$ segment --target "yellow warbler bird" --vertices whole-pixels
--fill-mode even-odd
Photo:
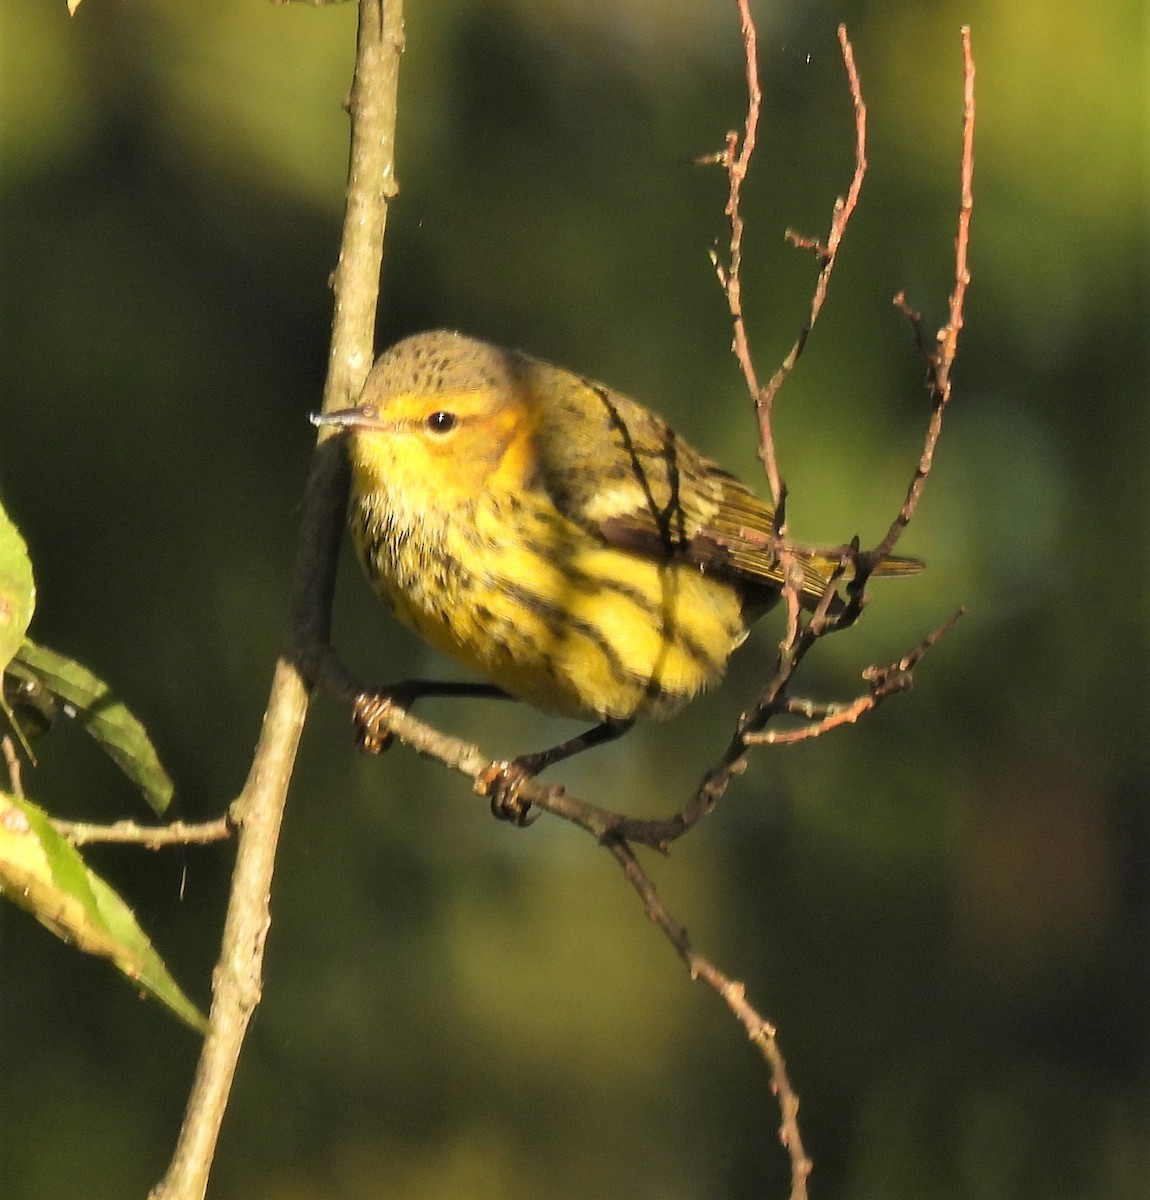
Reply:
[[[364,573],[401,620],[438,648],[496,685],[412,684],[402,690],[405,701],[425,693],[508,695],[555,713],[599,722],[592,730],[548,750],[503,764],[498,778],[487,780],[496,812],[522,822],[527,809],[513,797],[521,781],[571,753],[619,735],[640,715],[668,716],[717,679],[753,622],[780,596],[784,575],[772,543],[774,511],[745,485],[679,438],[655,412],[601,384],[519,353],[450,332],[434,331],[405,338],[377,359],[356,406],[313,419],[346,431],[352,475],[349,527]],[[836,562],[799,548],[803,602],[812,607],[823,595]],[[891,557],[875,573],[902,576],[922,569],[918,560]]]

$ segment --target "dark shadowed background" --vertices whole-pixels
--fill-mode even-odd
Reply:
[[[929,560],[921,578],[882,586],[859,628],[820,647],[802,681],[819,698],[853,695],[865,664],[894,660],[963,601],[973,612],[921,665],[914,692],[818,743],[763,751],[711,820],[652,868],[671,909],[782,1031],[820,1198],[1114,1199],[1150,1195],[1150,814],[1147,809],[1145,31],[1138,0],[1075,9],[1023,0],[894,3],[757,4],[766,113],[745,202],[747,311],[761,373],[772,371],[804,318],[815,269],[781,231],[823,235],[852,168],[853,120],[834,25],[848,22],[870,109],[870,172],[823,318],[779,404],[778,437],[796,537],[876,540],[897,508],[928,417],[921,369],[890,298],[902,287],[936,329],[951,285],[961,111],[960,23],[973,24],[979,95],[973,273],[952,409],[922,513],[900,548]],[[71,21],[62,0],[6,0],[0,20],[0,493],[30,544],[39,587],[33,634],[113,681],[148,725],[177,783],[180,818],[215,817],[241,787],[271,676],[324,365],[343,188],[355,6],[277,8],[258,0],[87,0]],[[266,984],[222,1137],[212,1195],[222,1200],[727,1199],[786,1195],[787,1170],[765,1068],[714,994],[689,981],[603,852],[549,818],[525,832],[496,824],[462,780],[400,748],[375,761],[355,754],[347,714],[320,698],[305,738],[276,879]],[[593,374],[661,409],[691,440],[756,481],[755,434],[706,249],[725,234],[723,174],[690,164],[743,119],[743,65],[734,0],[410,0],[400,96],[399,195],[390,215],[378,343],[433,325],[457,327]],[[82,957],[8,905],[0,910],[0,1196],[5,1200],[128,1200],[144,1197],[167,1163],[197,1053],[197,1040],[102,963]],[[674,807],[714,756],[766,670],[780,626],[766,621],[717,695],[556,772],[582,794],[644,814]],[[206,1004],[232,852],[228,846],[184,851],[92,850],[195,999]],[[65,723],[43,742],[28,793],[61,816],[147,816],[130,787]],[[375,679],[448,669],[382,613],[347,560],[336,637],[350,663]],[[570,727],[518,707],[441,701],[423,711],[501,757],[547,744]]]

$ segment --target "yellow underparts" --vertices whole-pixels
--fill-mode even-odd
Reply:
[[[745,636],[739,597],[731,587],[705,576],[690,564],[661,564],[610,546],[562,518],[549,504],[533,505],[530,497],[485,497],[457,520],[434,530],[421,528],[399,541],[356,533],[368,574],[402,619],[438,648],[509,692],[551,712],[597,720],[671,713],[721,675],[730,654]]]

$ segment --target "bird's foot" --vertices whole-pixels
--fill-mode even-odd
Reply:
[[[387,715],[393,707],[406,712],[421,696],[438,692],[440,685],[417,679],[409,679],[363,692],[357,697],[353,707],[353,720],[356,730],[357,743],[362,752],[373,754],[379,754],[387,750],[394,740],[394,735],[385,727]]]
[[[357,745],[362,752],[375,755],[382,753],[388,749],[394,740],[394,735],[383,726],[388,713],[393,706],[401,703],[398,697],[390,691],[360,693],[354,702],[352,718],[356,733]]]
[[[493,762],[475,779],[474,789],[478,794],[489,797],[492,814],[499,820],[508,821],[521,829],[533,823],[538,814],[532,814],[532,804],[519,794],[524,785],[532,779],[540,768],[535,760],[537,756],[524,756],[515,760]]]

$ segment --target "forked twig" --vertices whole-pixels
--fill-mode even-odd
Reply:
[[[955,285],[951,294],[948,323],[938,332],[938,350],[926,349],[918,315],[910,313],[901,294],[895,300],[910,316],[918,345],[929,365],[928,386],[935,402],[920,457],[904,501],[887,534],[875,549],[862,553],[856,542],[826,551],[828,557],[840,556],[840,573],[852,568],[846,603],[837,615],[829,613],[830,590],[808,622],[800,621],[795,598],[787,587],[788,619],[774,674],[753,709],[742,717],[723,755],[704,777],[690,803],[662,825],[661,832],[672,840],[713,810],[734,777],[746,770],[748,747],[754,743],[791,741],[815,736],[852,721],[875,706],[879,699],[903,687],[902,675],[886,677],[876,696],[874,689],[801,730],[765,733],[765,726],[777,716],[787,713],[793,702],[786,690],[804,655],[818,637],[850,625],[862,610],[867,577],[889,554],[914,513],[932,465],[946,405],[951,395],[950,373],[956,351],[969,272],[968,255],[973,173],[974,74],[969,27],[963,27],[964,103],[961,198],[956,242]],[[824,261],[814,290],[808,322],[767,389],[766,403],[759,407],[760,445],[771,447],[770,459],[775,460],[771,423],[774,395],[790,372],[823,305],[830,273],[847,223],[855,207],[865,172],[866,112],[850,42],[842,26],[838,33],[856,110],[856,170],[846,199],[837,201],[827,245],[791,236],[795,244],[812,246]],[[912,651],[913,662],[955,623],[953,618]],[[785,564],[788,548],[779,536],[774,539],[774,547]],[[720,269],[719,277],[730,302],[729,280]]]
[[[922,452],[901,507],[882,541],[864,557],[871,568],[891,553],[916,510],[932,466],[945,412],[952,394],[951,373],[956,356],[959,334],[963,326],[963,313],[966,291],[971,279],[968,256],[973,200],[974,135],[976,114],[975,91],[975,65],[972,56],[970,26],[963,26],[961,30],[963,61],[964,94],[960,199],[955,244],[955,268],[954,285],[949,298],[948,321],[938,332],[934,349],[928,348],[923,332],[921,315],[910,307],[903,292],[896,294],[893,303],[910,321],[916,347],[927,363],[926,386],[932,401],[932,410]]]
[[[830,280],[845,232],[858,203],[867,169],[866,150],[867,113],[852,47],[845,25],[839,24],[837,33],[848,80],[855,116],[855,163],[853,176],[846,197],[837,197],[833,209],[831,226],[825,243],[803,236],[788,228],[785,237],[797,248],[813,250],[821,263],[807,318],[791,349],[764,389],[759,403],[760,423],[760,436],[774,437],[769,428],[775,396],[793,369],[803,351],[824,304]],[[766,435],[762,433],[764,422],[767,427]]]
[[[766,386],[760,386],[750,350],[742,302],[742,246],[744,223],[741,213],[741,192],[755,144],[761,109],[761,92],[758,77],[755,31],[747,0],[738,0],[744,38],[748,87],[748,109],[741,141],[736,131],[727,132],[725,149],[698,161],[722,164],[728,172],[729,189],[725,212],[732,229],[725,263],[713,247],[710,257],[726,299],[734,327],[732,347],[754,402],[759,425],[759,452],[776,509],[781,508],[785,490],[779,471],[772,421],[774,398],[798,361],[822,309],[843,237],[858,202],[866,172],[866,107],[851,45],[844,24],[837,31],[854,109],[856,137],[854,173],[846,196],[836,198],[829,232],[825,243],[787,229],[785,236],[796,247],[814,250],[821,264],[808,315],[792,347]]]
[[[947,633],[968,610],[961,605],[945,623],[926,636],[909,652],[896,662],[885,668],[870,666],[863,671],[863,678],[869,685],[868,690],[850,702],[827,705],[816,717],[809,702],[788,699],[781,710],[793,715],[800,711],[811,718],[808,723],[793,729],[750,732],[746,735],[746,742],[753,745],[762,744],[786,745],[817,737],[835,728],[855,722],[889,696],[909,689],[913,682],[913,669],[925,652]]]

